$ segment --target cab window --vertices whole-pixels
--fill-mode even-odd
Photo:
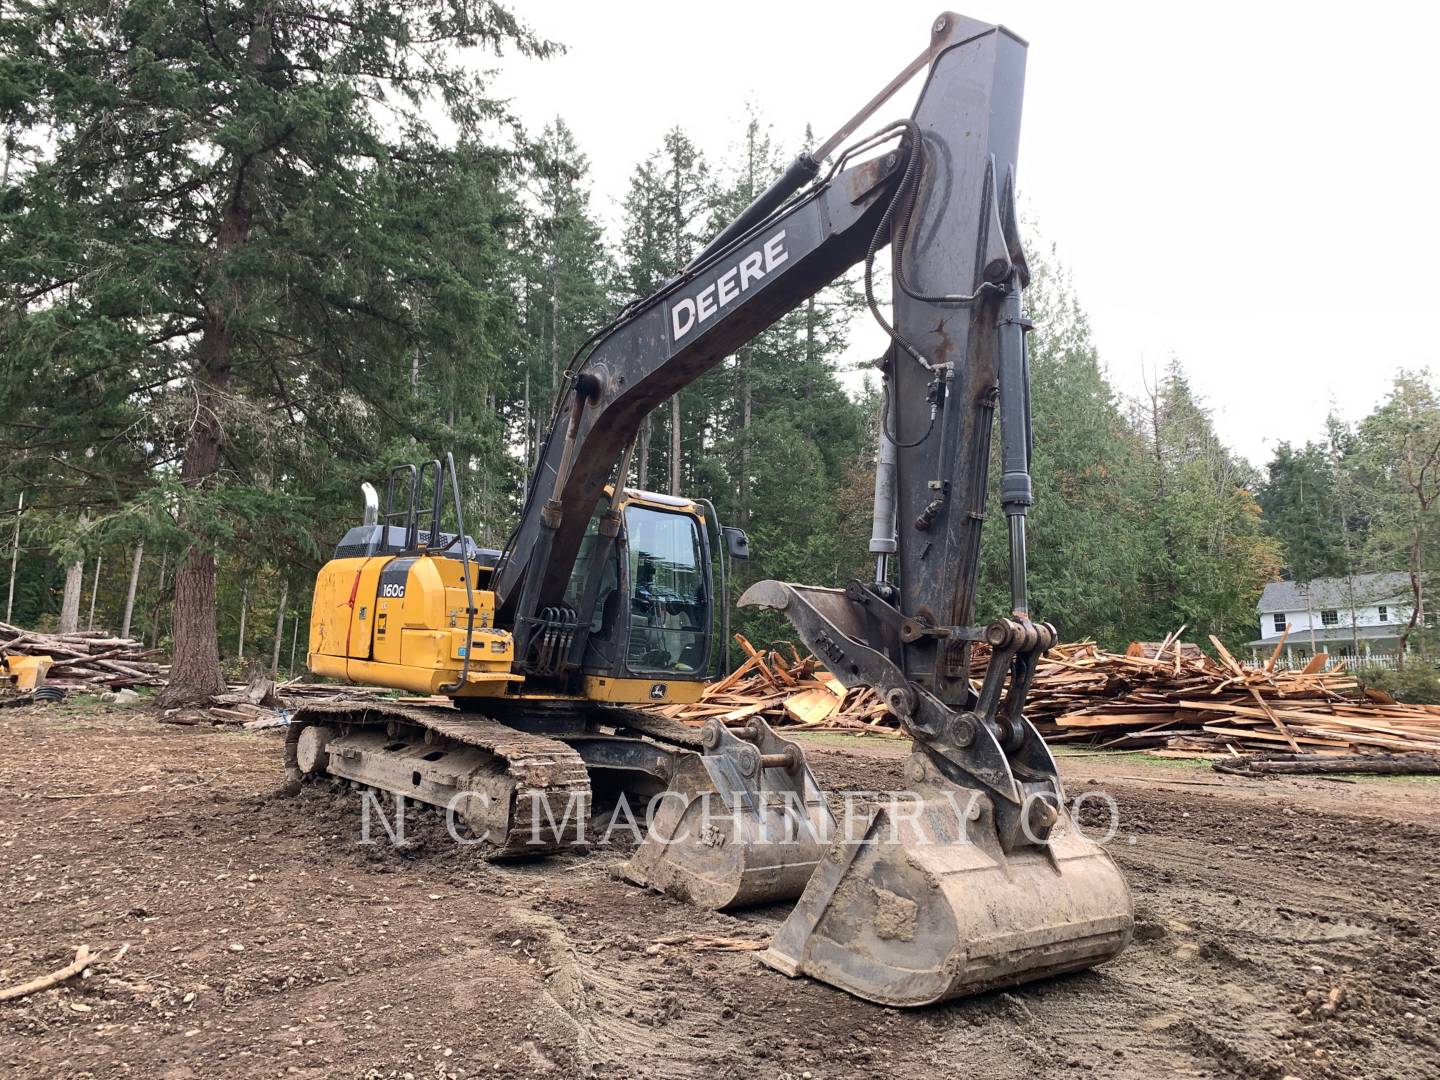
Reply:
[[[629,669],[639,671],[694,672],[705,665],[710,616],[698,522],[688,515],[658,511],[638,506],[626,507],[628,545],[631,621],[627,655]]]
[[[601,579],[591,617],[591,633],[600,636],[608,636],[610,626],[614,624],[615,604],[612,596],[618,588],[619,570],[617,553],[612,549],[601,570]],[[585,590],[595,549],[602,542],[598,532],[599,518],[598,513],[590,519],[575,561],[566,593],[566,603],[573,609],[578,609]]]

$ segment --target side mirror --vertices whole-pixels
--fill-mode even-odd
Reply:
[[[749,559],[749,545],[748,538],[744,530],[734,527],[725,527],[721,530],[724,538],[727,551],[732,558],[739,559]]]

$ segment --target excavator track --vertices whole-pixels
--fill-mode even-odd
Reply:
[[[563,741],[517,729],[487,717],[439,707],[397,705],[369,701],[320,703],[303,706],[293,715],[287,733],[285,765],[296,779],[327,776],[441,808],[463,823],[491,857],[538,855],[582,841],[589,812],[590,785],[586,764],[579,754]]]

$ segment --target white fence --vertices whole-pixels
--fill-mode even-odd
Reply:
[[[1346,670],[1352,672],[1364,668],[1380,668],[1393,670],[1397,668],[1398,656],[1391,654],[1374,654],[1367,656],[1350,657],[1337,653],[1330,653],[1324,670],[1332,670],[1339,662],[1344,661]],[[1299,671],[1304,669],[1310,661],[1310,656],[1300,657],[1291,660],[1282,655],[1275,664],[1275,669]],[[1261,655],[1258,662],[1263,665],[1269,658]]]

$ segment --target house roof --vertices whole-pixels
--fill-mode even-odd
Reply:
[[[1405,627],[1405,622],[1360,626],[1352,628],[1349,624],[1343,623],[1337,627],[1315,627],[1314,639],[1317,644],[1334,642],[1349,643],[1355,640],[1374,643],[1378,640],[1396,640]],[[1309,648],[1311,640],[1311,630],[1291,631],[1287,644],[1296,648]],[[1281,641],[1282,633],[1275,633],[1270,636],[1247,642],[1247,648],[1272,648]]]
[[[1266,585],[1256,608],[1262,614],[1369,606],[1377,604],[1404,600],[1410,596],[1409,576],[1403,572],[1360,573],[1349,577],[1317,578],[1309,582],[1279,581]]]

